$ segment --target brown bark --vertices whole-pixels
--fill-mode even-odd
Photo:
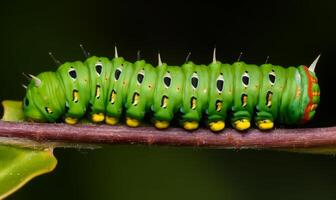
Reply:
[[[336,146],[336,127],[318,128],[282,129],[277,129],[267,132],[263,132],[256,129],[251,129],[245,133],[241,133],[227,127],[221,134],[217,134],[205,129],[201,129],[191,132],[187,132],[180,128],[170,128],[166,130],[158,130],[152,127],[146,127],[130,128],[124,125],[114,126],[88,124],[68,125],[61,123],[52,124],[48,123],[12,122],[8,122],[0,121],[0,137],[6,137],[27,139],[39,142],[85,143],[94,144],[136,144],[159,145],[184,146],[223,148],[282,148],[286,149],[299,148],[328,147]]]

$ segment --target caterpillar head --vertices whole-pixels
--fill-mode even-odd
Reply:
[[[56,73],[52,72],[44,72],[35,77],[32,75],[28,75],[31,80],[27,88],[26,95],[23,101],[23,109],[24,113],[28,120],[43,122],[47,121],[52,122],[56,121],[60,117],[63,112],[65,108],[64,96],[63,92],[62,83],[60,83]]]
[[[309,68],[303,65],[302,65],[297,68],[291,67],[287,69],[287,80],[285,88],[282,93],[281,109],[280,116],[281,120],[287,124],[292,124],[305,123],[312,119],[315,114],[316,109],[320,100],[320,91],[316,76],[314,71],[317,61],[318,57],[312,64]]]
[[[316,109],[320,101],[320,88],[318,84],[317,78],[315,74],[315,68],[318,60],[320,56],[318,56],[310,66],[309,68],[305,66],[300,66],[299,68],[299,72],[301,76],[301,83],[302,91],[301,96],[302,94],[301,100],[300,113],[302,113],[300,122],[305,123],[312,119],[314,117]]]
[[[305,66],[301,66],[299,69],[302,76],[303,86],[303,90],[302,105],[303,103],[302,109],[303,115],[301,119],[301,123],[305,123],[312,119],[315,114],[315,112],[320,100],[320,89],[318,84],[318,80],[316,76],[314,71],[318,60],[320,56],[318,56],[309,68]]]

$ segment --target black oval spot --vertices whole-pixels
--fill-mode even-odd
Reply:
[[[246,70],[245,73],[242,77],[242,81],[245,86],[248,86],[249,84],[249,78],[248,73]]]
[[[140,73],[138,73],[137,78],[138,83],[141,84],[142,83],[144,78],[144,74]]]
[[[69,109],[70,109],[68,105],[66,103],[65,108],[65,113],[68,113]]]
[[[275,79],[276,77],[274,71],[274,70],[271,71],[274,73],[269,73],[269,82],[270,80],[271,84],[274,84],[275,83]]]
[[[164,76],[164,83],[168,88],[170,86],[171,82],[171,78],[166,76],[165,78]]]
[[[25,104],[26,107],[29,106],[29,102],[28,98],[25,98],[25,102],[24,100]]]
[[[72,69],[68,72],[71,78],[76,79],[77,78],[77,74],[75,69]]]
[[[198,84],[198,78],[196,77],[192,77],[191,79],[191,83],[194,88],[197,88]]]
[[[50,114],[54,113],[47,107],[45,107],[45,109],[46,113]]]
[[[243,93],[241,96],[241,103],[243,107],[246,107],[247,106],[248,96],[247,94]]]
[[[116,69],[115,74],[114,72],[115,80],[118,80],[119,79],[121,74],[121,70],[120,69]]]
[[[217,81],[217,87],[218,91],[222,92],[224,83],[224,81],[220,79],[218,80]]]
[[[96,64],[95,69],[96,67],[96,71],[98,75],[101,75],[102,71],[102,65],[100,64]]]

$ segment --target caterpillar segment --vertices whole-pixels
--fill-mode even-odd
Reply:
[[[252,122],[261,130],[268,130],[273,128],[275,123],[288,124],[298,124],[308,122],[314,115],[320,99],[320,91],[314,71],[319,57],[313,63],[309,68],[305,66],[283,68],[277,65],[265,64],[258,66],[239,61],[232,64],[224,64],[217,60],[214,51],[213,60],[208,66],[195,64],[189,60],[181,66],[171,66],[161,61],[160,54],[158,58],[159,62],[156,68],[142,60],[131,63],[118,56],[117,52],[112,60],[105,57],[92,56],[83,61],[67,62],[59,66],[57,72],[43,72],[37,76],[27,75],[30,80],[24,100],[24,112],[27,119],[40,122],[55,122],[62,119],[68,124],[76,124],[81,118],[88,117],[92,122],[113,125],[119,123],[120,119],[125,115],[126,124],[131,127],[138,127],[146,116],[150,116],[152,122],[156,128],[163,129],[168,128],[174,118],[178,118],[181,126],[185,129],[190,131],[198,128],[203,121],[214,133],[223,130],[228,122],[237,130],[242,131],[249,129]]]

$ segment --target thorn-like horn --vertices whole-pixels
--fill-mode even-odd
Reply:
[[[27,89],[27,86],[23,84],[22,83],[22,87],[25,89]]]
[[[185,63],[187,63],[188,62],[191,55],[191,52],[188,52],[188,55],[186,56]]]
[[[237,62],[240,62],[241,58],[243,54],[243,52],[241,51],[237,60]]]
[[[320,53],[310,66],[309,68],[309,72],[310,71],[315,73],[315,68],[319,59],[321,55]]]
[[[216,46],[213,51],[213,61],[212,61],[214,65],[216,62]]]
[[[158,66],[162,66],[162,62],[161,57],[159,52],[158,54]]]
[[[22,74],[26,79],[30,81],[32,78],[24,72],[22,72]]]
[[[40,79],[33,75],[29,74],[27,75],[35,82],[35,86],[38,87],[40,87],[42,82]]]
[[[117,46],[115,44],[115,58],[118,58]]]
[[[57,66],[61,65],[61,62],[57,59],[56,58],[53,54],[54,53],[50,52],[48,53],[51,58],[53,61]]]
[[[137,59],[138,61],[141,60],[141,51],[139,49],[137,52]]]
[[[269,58],[271,57],[267,56],[265,62],[265,64],[267,64],[269,60]]]
[[[90,54],[89,52],[85,50],[84,46],[81,44],[79,45],[86,59],[87,58],[91,55]]]

